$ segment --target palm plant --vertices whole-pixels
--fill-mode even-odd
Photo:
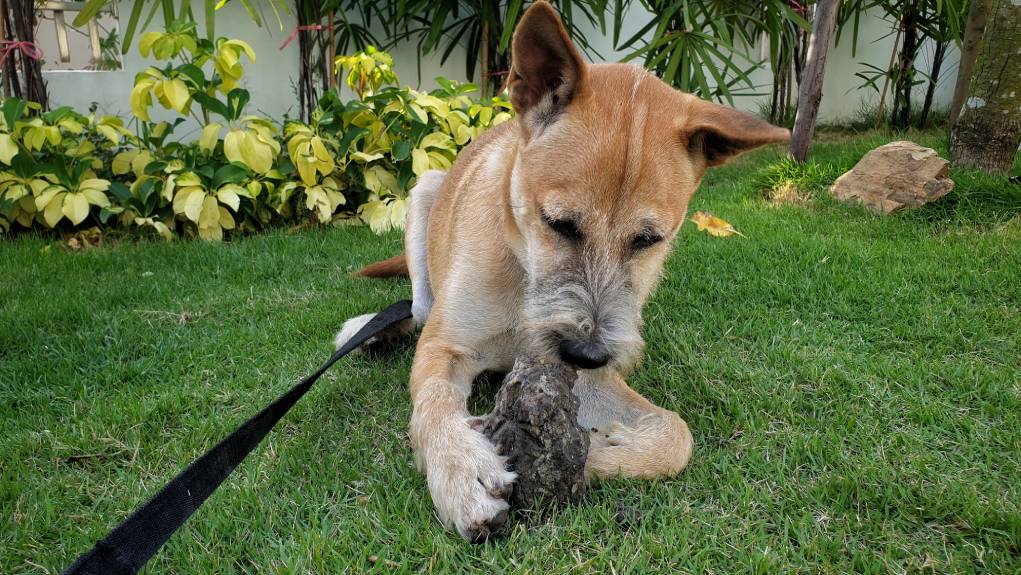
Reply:
[[[409,0],[398,3],[383,3],[389,6],[388,29],[390,36],[390,46],[407,39],[416,39],[420,54],[441,52],[441,62],[445,62],[457,48],[463,47],[468,55],[465,72],[467,78],[474,78],[479,67],[480,84],[484,97],[499,88],[510,65],[509,47],[513,32],[524,11],[525,0]],[[605,16],[608,6],[607,0],[552,0],[579,47],[590,55],[599,56],[581,33],[577,25],[580,18],[605,31]]]
[[[680,89],[708,98],[732,102],[737,89],[747,96],[755,87],[748,75],[762,63],[752,58],[750,47],[761,37],[765,37],[769,45],[769,63],[774,77],[770,116],[774,119],[787,114],[792,92],[792,80],[798,76],[803,59],[808,3],[795,0],[768,0],[761,2],[746,0],[641,0],[642,7],[654,16],[649,22],[628,38],[621,41],[619,35],[621,14],[629,8],[630,1],[617,1],[615,13],[614,44],[619,49],[631,49],[626,60],[642,58],[646,67],[656,72],[667,82]]]
[[[629,38],[619,41],[619,25],[614,32],[614,43],[617,48],[631,50],[625,61],[642,57],[645,67],[657,73],[666,82],[680,89],[708,98],[725,99],[731,103],[735,86],[754,88],[748,75],[757,65],[737,49],[738,45],[750,46],[756,37],[751,33],[754,26],[748,1],[729,2],[720,0],[641,0],[641,5],[655,17]],[[630,2],[617,2],[617,21]]]
[[[925,102],[920,113],[919,126],[924,125],[930,112],[933,98],[946,52],[951,41],[959,45],[963,40],[963,24],[969,0],[854,0],[845,4],[841,16],[843,23],[854,21],[855,40],[858,32],[857,23],[863,13],[870,10],[882,13],[886,20],[895,23],[892,33],[896,34],[890,63],[886,69],[872,64],[863,64],[866,69],[855,74],[863,80],[863,86],[870,86],[880,94],[880,103],[877,115],[877,125],[883,118],[887,87],[892,84],[894,97],[890,116],[891,124],[901,128],[908,127],[912,114],[912,93],[915,86],[928,81]],[[915,63],[925,40],[931,40],[934,46],[932,63],[928,73],[917,70]],[[881,79],[884,86],[878,87]]]
[[[792,101],[797,89],[795,84],[800,85],[808,47],[809,33],[811,27],[808,21],[812,8],[808,0],[787,0],[754,4],[750,7],[758,11],[752,13],[750,34],[766,37],[769,47],[769,62],[773,80],[773,86],[769,108],[768,119],[775,124],[792,124],[794,117],[794,106]]]

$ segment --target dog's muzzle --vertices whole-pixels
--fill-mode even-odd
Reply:
[[[601,345],[594,343],[565,339],[560,341],[559,346],[559,355],[564,362],[582,369],[596,369],[604,366],[611,360],[611,355],[609,351]]]

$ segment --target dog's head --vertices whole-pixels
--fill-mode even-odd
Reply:
[[[527,336],[582,368],[596,368],[610,363],[625,371],[637,361],[643,345],[639,332],[641,307],[657,283],[672,241],[684,220],[689,201],[706,169],[761,145],[789,140],[789,130],[775,127],[751,115],[679,92],[636,65],[585,63],[554,11],[546,2],[537,2],[525,13],[512,38],[512,68],[506,85],[518,116],[521,146],[510,179],[508,237],[528,277],[524,323]]]

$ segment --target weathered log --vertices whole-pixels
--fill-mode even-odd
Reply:
[[[497,394],[494,410],[484,418],[483,433],[488,436],[518,476],[509,500],[512,507],[531,508],[537,502],[565,504],[579,501],[585,493],[584,469],[589,445],[589,434],[577,424],[579,402],[572,392],[576,371],[561,363],[519,358]]]

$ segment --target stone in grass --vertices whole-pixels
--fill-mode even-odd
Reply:
[[[579,402],[572,392],[577,372],[561,363],[520,357],[497,394],[494,410],[484,418],[482,429],[518,476],[509,499],[512,508],[532,508],[536,502],[565,504],[579,501],[584,496],[586,484],[584,471],[589,445],[589,434],[577,424]]]
[[[954,188],[954,182],[949,178],[948,161],[939,156],[935,150],[907,141],[896,141],[871,150],[849,171],[838,178],[830,189],[831,194],[839,200],[856,200],[872,210],[886,214],[908,207],[918,207],[944,196]]]

